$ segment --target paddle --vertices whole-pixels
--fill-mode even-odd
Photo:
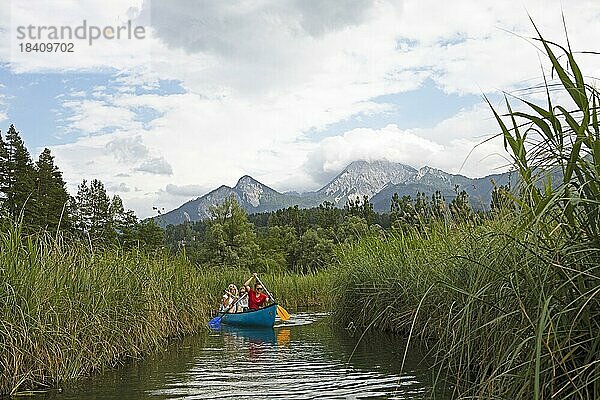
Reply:
[[[247,296],[247,293],[244,293],[244,295],[240,296],[234,303],[221,313],[223,314],[221,315],[217,315],[219,316],[215,317],[208,322],[209,327],[213,328],[214,329],[218,329],[220,326],[221,319],[235,306],[236,306],[239,301],[243,298]]]
[[[290,319],[290,316],[288,312],[282,306],[278,305],[277,306],[277,314],[282,320],[286,321]],[[263,287],[269,298],[275,303],[275,299],[267,289],[263,282],[259,279],[257,275],[255,275],[256,279]]]

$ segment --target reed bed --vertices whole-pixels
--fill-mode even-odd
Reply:
[[[442,379],[454,398],[519,399],[599,399],[600,392],[600,124],[598,116],[600,93],[594,86],[587,84],[570,48],[546,41],[541,35],[537,39],[547,56],[559,83],[547,84],[547,105],[539,106],[526,100],[515,111],[507,100],[505,115],[492,108],[501,130],[501,136],[520,176],[520,184],[512,195],[513,206],[478,226],[438,223],[386,239],[367,239],[344,249],[334,291],[335,317],[343,323],[402,332],[410,340],[426,339],[439,365],[438,378]],[[570,105],[563,106],[553,103],[557,92],[567,96]]]
[[[216,308],[222,291],[229,282],[241,283],[251,275],[249,271],[224,268],[202,268],[190,265],[184,256],[176,258],[162,252],[124,251],[118,248],[90,249],[86,244],[67,242],[46,236],[25,236],[14,226],[0,234],[0,394],[13,394],[25,390],[56,386],[64,382],[113,368],[164,348],[170,338],[191,334],[206,329],[206,323]],[[316,301],[320,292],[316,287],[324,281],[316,277],[266,276],[261,278],[276,295],[280,295],[284,305],[295,305]]]
[[[597,297],[600,269],[598,258],[577,261],[589,280],[595,279],[595,289],[577,287],[576,281],[583,277],[577,272],[569,272],[575,260],[556,262],[558,255],[551,249],[542,248],[515,236],[513,224],[505,220],[495,220],[478,227],[466,226],[448,228],[442,224],[434,226],[427,234],[417,231],[387,239],[371,238],[345,248],[334,291],[334,318],[344,324],[393,331],[405,335],[409,341],[425,340],[439,364],[439,377],[446,387],[452,387],[451,396],[458,398],[531,398],[537,387],[541,398],[598,398],[599,382],[597,365],[600,328]]]

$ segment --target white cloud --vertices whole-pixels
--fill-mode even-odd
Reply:
[[[465,110],[429,129],[402,130],[393,124],[378,130],[368,126],[319,140],[308,132],[322,133],[327,126],[360,114],[375,115],[390,108],[372,100],[378,96],[416,89],[429,77],[448,93],[479,93],[519,87],[541,73],[534,46],[504,30],[527,36],[534,35],[526,11],[530,11],[543,33],[554,40],[562,37],[561,2],[536,0],[521,2],[475,1],[355,1],[343,3],[312,1],[251,1],[238,3],[173,1],[139,1],[103,3],[88,1],[58,5],[51,14],[35,1],[13,6],[14,21],[49,24],[80,23],[83,16],[97,24],[115,24],[132,17],[138,23],[148,22],[148,38],[143,41],[99,43],[69,59],[62,54],[18,59],[13,68],[17,71],[114,70],[118,94],[110,94],[105,87],[91,87],[82,98],[73,93],[61,104],[69,113],[63,123],[83,135],[73,143],[53,148],[68,180],[75,182],[95,176],[114,186],[124,185],[133,189],[123,196],[143,217],[151,213],[151,205],[172,208],[197,189],[206,191],[221,184],[232,184],[246,172],[279,190],[314,189],[352,160],[384,158],[419,166],[424,164],[473,176],[485,175],[503,164],[501,143],[491,142],[477,147],[463,165],[468,153],[496,128],[488,108],[481,106]],[[600,31],[600,2],[570,2],[564,5],[572,45],[578,50],[594,50]],[[139,88],[156,89],[161,78],[178,80],[185,93],[165,95],[137,95]],[[147,124],[140,122],[135,111],[140,107],[152,108],[159,116]],[[587,73],[600,75],[600,59],[584,57]]]
[[[149,152],[147,147],[142,143],[142,139],[140,135],[133,137],[126,137],[111,139],[105,146],[106,150],[110,153],[119,161],[125,163],[137,162],[137,161],[145,158]]]
[[[208,188],[201,185],[184,185],[180,186],[171,184],[167,184],[165,190],[168,193],[174,196],[179,196],[187,198],[197,197],[214,188]]]
[[[495,138],[484,143],[484,139],[491,138],[497,130],[495,122],[488,117],[490,112],[483,104],[468,110],[463,110],[455,116],[443,121],[430,129],[415,129],[403,130],[392,124],[380,129],[363,128],[351,130],[341,135],[325,138],[309,153],[304,169],[316,182],[323,183],[330,179],[353,160],[385,160],[407,164],[418,168],[426,165],[442,169],[451,173],[457,173],[473,177],[478,177],[507,169],[501,139]]]
[[[69,100],[61,103],[72,115],[67,117],[65,121],[70,129],[78,130],[90,134],[98,133],[108,128],[126,130],[132,131],[140,127],[141,124],[135,120],[135,113],[129,109],[111,106],[101,101],[89,100]]]
[[[172,175],[173,171],[172,166],[162,157],[156,157],[143,162],[137,167],[134,169],[137,171],[149,173],[155,175]]]
[[[118,184],[113,184],[109,186],[105,187],[108,192],[119,192],[126,193],[131,191],[131,187],[130,189],[128,185],[122,182]]]

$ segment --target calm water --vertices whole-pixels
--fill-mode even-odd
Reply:
[[[360,335],[353,335],[330,324],[327,315],[307,313],[294,315],[287,324],[277,323],[275,329],[255,330],[226,328],[210,334],[186,338],[173,344],[163,353],[93,379],[78,383],[76,387],[66,388],[62,393],[52,392],[38,397],[45,399],[218,399],[232,399],[252,396],[256,398],[307,399],[345,399],[378,398],[415,399],[428,398],[432,371],[422,361],[422,357],[414,352],[410,353],[403,374],[399,375],[404,348],[404,339],[384,334],[367,334],[357,346]]]

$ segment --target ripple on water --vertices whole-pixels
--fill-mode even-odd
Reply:
[[[322,321],[326,314],[296,314],[288,321],[278,321],[275,330],[238,329],[226,327],[216,335],[211,335],[209,342],[196,356],[193,367],[184,372],[172,374],[162,388],[148,391],[149,395],[172,399],[237,398],[250,397],[292,399],[341,399],[383,398],[412,399],[423,398],[426,386],[412,373],[400,375],[384,370],[379,362],[380,354],[356,352],[354,359],[361,367],[347,362],[355,341],[350,340],[339,348],[331,328]],[[326,327],[318,329],[308,326],[316,322]],[[389,352],[394,350],[383,347],[376,352]]]

